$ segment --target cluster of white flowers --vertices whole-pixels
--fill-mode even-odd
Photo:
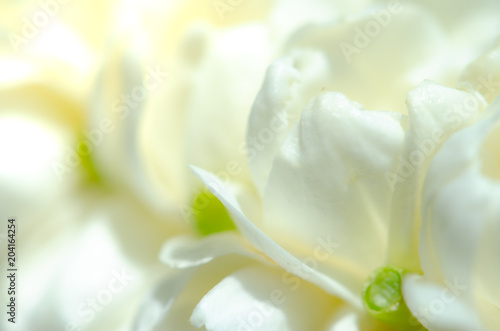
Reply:
[[[168,240],[161,250],[160,259],[179,272],[162,282],[145,302],[136,324],[137,330],[186,330],[204,327],[208,330],[451,330],[493,330],[500,325],[495,316],[500,297],[495,291],[495,227],[500,215],[499,172],[500,105],[492,102],[500,92],[500,49],[498,43],[499,20],[494,14],[500,7],[494,2],[435,3],[395,1],[372,4],[361,11],[337,8],[334,2],[316,1],[305,4],[296,25],[288,24],[289,31],[278,30],[276,17],[291,17],[298,4],[279,3],[259,28],[268,32],[273,60],[251,108],[244,148],[223,148],[233,152],[233,158],[214,153],[203,138],[206,131],[218,135],[219,129],[198,121],[192,149],[196,155],[191,161],[193,171],[226,207],[238,231],[230,231],[224,216],[216,210],[207,192],[205,201],[193,200],[194,217],[209,235],[202,238],[188,234]],[[214,104],[233,112],[229,99],[241,93],[241,82],[251,91],[253,80],[247,79],[241,66],[226,62],[221,77],[228,70],[236,75],[222,85],[226,93],[199,87],[219,99]],[[250,181],[239,176],[243,165],[235,152],[246,152]],[[207,97],[188,101],[209,116]],[[261,38],[241,37],[245,45]],[[227,35],[249,26],[218,32]],[[215,156],[226,164],[206,161]],[[230,42],[231,51],[243,46]],[[225,138],[217,146],[234,142]],[[214,59],[207,68],[218,68]],[[211,221],[212,231],[206,230],[206,223]]]
[[[367,331],[386,330],[485,331],[500,328],[499,258],[500,214],[500,101],[495,101],[500,92],[500,2],[496,0],[389,0],[169,1],[108,0],[99,5],[78,1],[44,1],[37,4],[5,5],[7,18],[2,26],[8,33],[0,42],[0,137],[0,149],[6,160],[0,163],[0,204],[7,206],[5,214],[19,219],[20,286],[18,327],[24,330],[187,330],[230,331],[271,330]]]

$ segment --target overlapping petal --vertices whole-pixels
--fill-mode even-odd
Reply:
[[[417,255],[418,245],[418,231],[420,224],[420,212],[419,214],[421,189],[430,162],[443,143],[455,132],[475,122],[486,105],[483,98],[478,93],[462,91],[445,87],[430,81],[425,81],[408,94],[407,102],[409,114],[404,146],[397,173],[388,174],[388,180],[394,180],[394,197],[392,204],[389,253],[388,257],[389,263],[398,265],[417,272],[419,268]]]
[[[160,283],[152,290],[149,296],[145,298],[134,323],[133,330],[140,331],[152,330],[157,331],[166,330],[200,330],[190,324],[190,318],[196,306],[205,295],[209,291],[226,277],[243,268],[254,266],[253,261],[246,258],[231,256],[226,256],[215,260],[205,265],[181,270],[180,272],[172,272]]]
[[[361,103],[368,109],[381,109],[404,113],[404,99],[406,92],[425,79],[431,79],[450,84],[454,82],[446,78],[441,66],[437,65],[439,57],[445,46],[445,36],[438,21],[423,8],[413,3],[393,2],[389,4],[374,6],[356,15],[346,15],[340,20],[322,24],[305,26],[292,37],[284,50],[285,54],[298,49],[316,50],[322,53],[328,61],[327,72],[317,78],[321,79],[326,75],[327,79],[322,82],[327,90],[340,91],[351,99]]]
[[[401,115],[388,112],[364,111],[360,105],[352,102],[340,93],[324,93],[312,100],[304,111],[299,122],[290,133],[274,163],[264,198],[265,231],[286,249],[299,257],[314,256],[314,250],[321,241],[327,240],[336,244],[328,250],[328,257],[319,263],[320,270],[347,285],[356,294],[361,291],[361,284],[371,271],[383,263],[386,246],[389,212],[392,195],[392,188],[385,178],[385,173],[396,171],[404,137]]]
[[[203,170],[192,167],[193,170],[209,189],[225,206],[232,215],[238,229],[246,239],[253,244],[256,248],[264,253],[289,273],[294,274],[322,288],[327,292],[332,294],[348,302],[358,309],[362,309],[361,301],[357,293],[353,293],[344,285],[313,268],[289,253],[274,241],[246,217],[235,198],[225,185],[218,178],[212,174]]]
[[[264,257],[256,252],[241,236],[236,233],[230,232],[225,232],[211,235],[205,238],[200,238],[190,235],[178,236],[169,240],[164,244],[160,253],[160,260],[172,268],[181,269],[195,267],[209,262],[220,257],[232,254],[237,254],[249,257],[265,263],[270,263]]]
[[[498,244],[492,239],[498,232],[498,220],[500,213],[500,187],[496,176],[498,170],[490,165],[496,165],[498,157],[497,143],[498,135],[498,124],[500,119],[499,104],[497,100],[484,114],[486,118],[472,127],[465,129],[453,136],[436,156],[430,168],[423,191],[422,212],[422,226],[420,236],[420,256],[425,278],[439,284],[456,281],[463,286],[461,297],[466,299],[470,307],[476,306],[476,310],[484,319],[488,327],[498,326],[498,322],[493,317],[492,313],[499,305],[496,281],[499,269],[491,262],[498,258]],[[495,143],[488,145],[488,139],[494,139]],[[406,300],[418,300],[410,295]]]
[[[194,196],[194,192],[201,184],[196,178],[187,172],[185,165],[193,163],[215,172],[223,172],[237,181],[248,183],[249,177],[245,159],[244,137],[245,125],[251,106],[264,75],[273,47],[269,43],[264,25],[255,23],[224,30],[199,26],[190,31],[177,55],[178,59],[165,85],[151,93],[151,99],[144,116],[140,134],[141,155],[146,162],[148,175],[153,183],[173,207],[190,202]]]
[[[481,323],[471,304],[467,300],[461,290],[459,283],[457,288],[453,283],[449,282],[450,287],[426,281],[419,275],[413,274],[405,277],[403,285],[403,291],[408,307],[421,324],[429,330],[436,331],[479,331],[483,330]],[[414,325],[418,325],[415,320]]]
[[[266,268],[258,266],[242,269],[225,278],[210,291],[204,297],[196,307],[191,318],[191,323],[199,328],[203,326],[210,331],[235,330],[293,330],[316,329],[321,326],[329,311],[339,302],[324,292],[307,283],[301,283],[299,287],[295,284],[288,284],[283,281],[284,272],[279,269]]]

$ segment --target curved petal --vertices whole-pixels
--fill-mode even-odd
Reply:
[[[360,327],[359,322],[360,317],[358,312],[352,311],[347,311],[338,316],[336,316],[334,321],[324,330],[331,331],[361,331]]]
[[[103,61],[101,70],[94,86],[91,104],[91,109],[88,127],[83,132],[80,143],[86,145],[97,168],[97,173],[101,172],[107,180],[116,185],[121,185],[125,184],[128,188],[142,197],[152,206],[159,210],[164,209],[164,202],[151,188],[150,180],[146,175],[144,162],[140,156],[139,141],[139,130],[147,101],[151,92],[159,86],[166,83],[168,73],[158,67],[142,69],[139,56],[128,51],[124,51],[124,46],[117,42],[113,47],[112,51]]]
[[[235,233],[218,233],[202,238],[194,237],[191,235],[177,236],[167,241],[163,246],[160,253],[160,260],[167,265],[172,268],[180,269],[189,268],[207,263],[219,257],[231,254],[236,254],[250,257],[265,263],[270,263],[262,255],[254,251],[253,247],[248,244],[241,236]]]
[[[315,24],[330,21],[338,18],[347,13],[361,9],[373,0],[356,0],[345,2],[322,0],[305,1],[301,0],[276,0],[273,9],[270,14],[270,18],[272,29],[274,39],[280,42],[290,36],[296,29],[309,24]]]
[[[385,178],[387,173],[396,171],[404,136],[400,115],[388,112],[364,111],[360,105],[352,102],[340,93],[328,92],[314,98],[304,111],[299,122],[290,133],[274,163],[264,198],[265,231],[277,242],[293,254],[300,257],[318,256],[318,247],[325,239],[336,244],[334,248],[327,249],[327,257],[318,259],[319,270],[342,283],[355,293],[360,293],[363,282],[372,270],[384,263],[392,188]]]
[[[422,220],[420,253],[422,260],[422,269],[429,278],[434,279],[439,278],[440,272],[452,271],[449,276],[460,274],[470,274],[470,265],[485,226],[490,218],[491,208],[496,198],[497,187],[495,182],[482,175],[480,152],[482,142],[500,117],[500,103],[498,102],[489,108],[494,110],[493,115],[473,126],[464,130],[450,138],[437,155],[429,170],[423,190],[422,213]],[[461,250],[463,254],[457,255],[455,250],[450,250],[451,246]],[[469,283],[468,277],[460,280],[465,283]],[[460,268],[461,271],[448,269]]]
[[[267,31],[262,24],[254,24],[231,29],[222,33],[213,40],[212,50],[208,53],[200,65],[199,70],[200,74],[193,80],[191,88],[191,98],[187,104],[186,160],[188,164],[197,164],[214,172],[224,170],[228,161],[237,161],[242,168],[246,167],[245,154],[241,152],[244,139],[245,127],[255,96],[258,92],[271,56],[273,47],[268,41]],[[248,175],[244,171],[232,177],[247,179]]]
[[[267,71],[266,77],[262,87],[254,102],[248,123],[248,129],[246,145],[249,164],[253,180],[261,195],[263,195],[268,176],[271,170],[274,157],[284,140],[288,132],[300,116],[302,110],[312,96],[320,92],[325,80],[326,64],[324,57],[316,52],[296,52],[296,53],[273,62]]]
[[[441,50],[444,37],[434,19],[417,7],[409,4],[402,6],[380,6],[371,8],[361,14],[326,24],[308,25],[299,30],[288,42],[283,53],[288,56],[275,62],[269,69],[264,84],[255,101],[249,121],[247,145],[252,176],[260,193],[263,194],[266,180],[272,166],[272,161],[287,133],[311,98],[319,94],[322,90],[339,91],[370,109],[382,109],[404,113],[404,96],[408,90],[418,84],[422,79],[430,77],[441,80],[440,67],[433,64],[437,54]],[[365,30],[373,29],[374,23],[376,31],[368,36]],[[393,61],[396,53],[399,60]],[[420,29],[413,29],[417,24]]]
[[[448,283],[449,287],[431,282],[425,281],[422,276],[414,274],[408,274],[403,281],[403,293],[407,305],[414,317],[416,317],[423,326],[432,331],[485,331],[476,313],[473,308],[460,291],[460,284],[456,284]]]
[[[238,330],[297,330],[316,329],[323,324],[327,315],[339,301],[309,284],[304,284],[299,288],[293,287],[282,280],[284,273],[278,269],[264,268],[259,266],[242,269],[225,278],[210,291],[200,302],[195,309],[191,318],[191,323],[198,328],[204,326],[209,331]]]
[[[349,307],[344,307],[336,310],[324,329],[324,331],[378,331],[387,330],[387,325],[384,324],[374,319],[368,315],[360,312],[356,311]]]
[[[205,295],[224,278],[238,270],[253,265],[251,260],[245,258],[230,256],[225,256],[204,265],[169,273],[151,292],[149,296],[145,298],[135,319],[133,331],[192,330],[198,330],[188,322],[196,306]]]
[[[194,275],[198,271],[197,268],[191,268],[173,273],[167,276],[168,277],[159,284],[158,284],[142,304],[138,311],[133,328],[134,331],[148,331],[155,330],[157,326],[166,320],[171,312],[173,305]]]
[[[432,0],[421,0],[417,2],[410,0],[396,1],[404,8],[415,5],[429,17],[434,17],[439,27],[440,34],[444,37],[440,42],[441,48],[433,55],[436,60],[425,78],[422,75],[419,79],[431,79],[450,86],[456,82],[464,68],[477,58],[487,49],[491,48],[498,39],[498,13],[500,9],[499,2],[494,0],[466,0],[462,1],[446,0],[436,2]],[[389,0],[379,0],[378,3],[395,3]],[[442,73],[444,80],[436,77],[436,73]]]
[[[351,99],[362,104],[368,109],[381,109],[404,113],[404,98],[408,90],[412,88],[424,79],[444,80],[451,84],[455,81],[448,81],[445,76],[443,61],[438,56],[443,53],[446,38],[438,21],[423,9],[414,3],[405,3],[398,1],[370,7],[364,11],[330,23],[305,26],[292,37],[287,45],[286,52],[297,49],[307,49],[321,52],[326,57],[327,67],[321,78],[326,77],[322,84],[328,90],[341,92]]]
[[[273,47],[268,41],[267,31],[262,23],[254,23],[223,30],[201,26],[192,29],[183,42],[172,68],[167,85],[152,92],[152,97],[145,112],[144,121],[140,129],[142,157],[146,160],[147,171],[153,182],[168,199],[168,204],[175,207],[193,199],[193,193],[201,184],[198,179],[187,171],[185,164],[197,164],[216,173],[220,172],[229,177],[246,183],[250,181],[245,160],[244,135],[246,122],[254,99],[260,87]]]
[[[481,93],[486,100],[490,103],[500,95],[500,46],[497,47],[486,53],[467,67],[461,78],[461,82],[464,83],[470,84],[472,88]]]
[[[342,284],[318,271],[298,259],[285,250],[252,223],[245,215],[242,211],[238,203],[231,193],[217,177],[210,173],[198,168],[190,167],[193,171],[205,184],[208,188],[225,206],[233,216],[233,219],[238,229],[255,247],[263,252],[285,270],[321,287],[326,291],[348,302],[358,309],[362,310],[362,304],[358,292],[353,293]]]
[[[418,236],[420,224],[420,216],[419,212],[421,191],[426,172],[430,162],[443,143],[455,132],[475,122],[479,116],[484,106],[484,101],[480,95],[445,87],[430,81],[425,81],[408,94],[407,102],[409,113],[409,127],[406,133],[404,148],[398,170],[394,177],[395,186],[392,207],[388,262],[416,272],[420,270],[418,262]]]
[[[500,100],[497,100],[485,113],[486,119],[471,127],[461,131],[451,138],[437,155],[430,168],[423,191],[422,216],[423,225],[421,231],[420,256],[425,277],[436,282],[455,279],[466,287],[464,297],[475,302],[484,320],[498,328],[498,321],[493,317],[497,314],[500,303],[497,282],[500,272],[497,264],[492,262],[498,260],[500,250],[496,238],[499,233],[498,220],[500,216],[500,189],[498,168],[488,166],[489,160],[485,151],[492,147],[494,165],[498,163],[498,141],[500,117]]]

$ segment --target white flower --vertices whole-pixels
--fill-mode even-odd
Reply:
[[[470,74],[474,64],[460,80],[458,72],[492,45],[493,32],[484,38],[448,41],[447,36],[457,36],[463,27],[454,20],[438,21],[440,9],[402,2],[402,11],[396,11],[389,24],[351,59],[339,46],[343,41],[356,40],[357,27],[368,27],[383,6],[339,23],[305,27],[287,42],[286,55],[272,64],[250,115],[247,139],[249,167],[262,202],[256,211],[242,208],[232,192],[230,184],[203,170],[194,168],[195,172],[228,209],[244,240],[234,235],[218,235],[197,242],[185,236],[166,243],[161,255],[162,260],[172,267],[186,269],[185,273],[200,272],[211,279],[196,289],[196,282],[179,284],[177,278],[169,279],[145,306],[137,324],[137,330],[160,329],[166,325],[190,329],[172,316],[190,316],[192,325],[212,330],[278,329],[283,330],[319,329],[324,330],[387,328],[365,314],[363,305],[370,307],[370,314],[398,329],[420,328],[410,314],[392,315],[391,304],[395,303],[404,311],[399,267],[407,272],[439,272],[439,266],[421,264],[419,257],[420,202],[429,200],[429,190],[422,191],[422,185],[431,160],[444,143],[456,132],[473,124],[493,110],[483,111],[498,91],[498,85],[493,84],[493,92],[477,84],[481,75],[492,69],[491,64],[480,66],[496,55],[487,55],[475,64],[480,68],[478,76]],[[427,300],[426,293],[417,293],[419,284],[410,275],[405,279],[404,294],[416,319],[433,330],[475,330],[481,327],[476,312],[464,297],[450,304],[449,313],[433,325],[416,311],[420,299]],[[459,8],[459,17],[484,18],[483,28],[492,22],[483,9],[494,3],[475,9],[470,2]],[[247,263],[250,255],[260,266],[231,266],[232,260],[224,256],[234,253],[247,256],[240,263]],[[273,289],[279,289],[291,301],[273,302]],[[452,84],[460,82],[458,90],[423,79],[427,77]],[[225,265],[222,275],[213,272],[212,263]],[[367,285],[380,285],[383,289],[371,292]],[[186,286],[185,292],[168,290],[177,286]],[[459,51],[459,55],[451,61],[447,60],[450,54]],[[381,278],[368,278],[375,269]],[[384,286],[389,286],[393,295],[384,294]],[[270,266],[262,257],[262,253],[274,262]],[[404,96],[409,89],[406,100],[407,112],[403,107]],[[361,105],[358,101],[374,111],[365,111]],[[443,251],[450,252],[449,243]],[[202,292],[215,285],[207,294]],[[294,283],[307,285],[295,287]]]

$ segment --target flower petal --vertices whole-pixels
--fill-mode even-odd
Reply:
[[[245,215],[242,211],[238,203],[226,186],[214,175],[201,169],[191,166],[193,171],[205,184],[212,193],[218,197],[232,215],[236,225],[239,230],[255,247],[263,252],[288,272],[297,275],[306,280],[321,287],[326,291],[348,302],[357,308],[362,309],[362,304],[358,293],[353,293],[344,286],[335,280],[321,273],[300,261],[285,250],[252,223]]]
[[[500,186],[498,169],[493,169],[492,173],[484,154],[489,148],[493,147],[493,161],[498,162],[498,143],[500,116],[500,99],[485,111],[486,119],[471,127],[463,130],[452,137],[437,154],[429,170],[423,191],[422,214],[422,226],[420,236],[420,253],[422,268],[427,279],[436,282],[455,279],[466,286],[464,297],[475,302],[484,320],[496,327],[500,324],[493,316],[498,315],[500,303],[497,283],[500,272],[497,262],[500,252],[497,238],[500,233],[498,222],[500,215]]]
[[[371,271],[384,263],[392,188],[384,177],[387,172],[394,172],[397,168],[399,154],[402,148],[404,133],[401,123],[401,115],[388,112],[365,111],[342,94],[330,92],[323,94],[312,100],[303,113],[300,121],[290,133],[274,163],[264,198],[265,231],[277,242],[297,257],[316,257],[320,271],[346,285],[354,293],[361,294],[362,284]],[[327,257],[319,257],[320,242],[325,239],[337,245],[327,250]]]
[[[255,101],[248,121],[247,146],[247,154],[251,172],[255,184],[262,196],[274,157],[292,126],[298,119],[303,108],[312,96],[320,92],[325,79],[326,65],[323,56],[315,52],[297,52],[291,55],[275,61],[268,69],[264,83]]]
[[[500,45],[485,54],[468,66],[461,78],[461,82],[470,84],[475,90],[482,94],[485,99],[490,103],[493,102],[500,93]]]
[[[455,132],[475,122],[479,116],[484,106],[484,101],[481,96],[439,85],[430,81],[425,81],[409,93],[407,101],[409,113],[409,127],[406,133],[405,143],[398,171],[393,177],[395,182],[392,206],[388,263],[400,266],[409,270],[418,272],[420,268],[418,262],[418,230],[420,226],[420,216],[419,212],[421,187],[430,162],[443,143]]]
[[[170,273],[167,277],[154,288],[149,296],[144,300],[134,323],[134,331],[188,330],[198,330],[189,323],[189,319],[194,309],[207,292],[211,289],[227,276],[240,269],[253,265],[253,261],[246,258],[231,256],[226,256],[213,261],[208,264]]]
[[[350,99],[361,103],[368,109],[381,109],[404,113],[404,97],[407,91],[424,79],[428,78],[441,81],[445,80],[442,61],[436,63],[446,44],[446,38],[438,21],[424,9],[414,3],[395,1],[370,7],[366,10],[330,23],[305,26],[294,35],[287,44],[286,52],[297,49],[306,49],[321,52],[325,57],[327,66],[321,78],[326,77],[322,83],[327,90],[339,91],[347,95]]]
[[[206,169],[215,172],[225,170],[229,162],[236,161],[241,169],[238,173],[230,174],[236,179],[248,180],[243,144],[245,139],[245,129],[252,104],[261,85],[273,48],[269,42],[266,28],[261,24],[246,25],[223,32],[219,32],[206,56],[200,64],[198,76],[192,81],[190,89],[191,97],[185,109],[187,113],[186,124],[186,163],[199,165]]]
[[[355,0],[347,2],[343,2],[323,0],[312,0],[307,1],[297,0],[275,0],[274,7],[270,14],[271,25],[273,29],[273,34],[276,40],[286,40],[288,36],[298,28],[310,24],[317,24],[337,19],[347,12],[353,12],[362,9],[366,4],[371,2],[371,0]]]
[[[83,132],[82,142],[85,142],[89,150],[99,172],[110,182],[116,185],[124,185],[129,189],[137,194],[154,208],[161,211],[165,209],[164,201],[151,188],[151,182],[146,175],[144,162],[141,157],[139,145],[139,131],[148,97],[152,89],[149,84],[152,80],[151,75],[151,69],[143,71],[141,60],[137,55],[129,51],[123,51],[123,46],[119,44],[113,46],[112,52],[104,59],[100,73],[95,83],[91,102],[90,125]],[[159,76],[157,85],[166,84],[166,73],[162,72]]]
[[[336,316],[335,320],[332,323],[326,330],[329,331],[361,331],[359,323],[359,319],[360,317],[358,312],[352,311],[343,312],[340,316]]]
[[[157,326],[166,320],[172,309],[172,307],[177,299],[197,270],[197,267],[177,272],[170,275],[153,290],[143,303],[139,309],[133,328],[134,331],[148,331],[155,330]]]
[[[352,307],[341,307],[334,312],[331,319],[327,322],[327,327],[323,330],[328,331],[380,331],[387,330],[387,325],[380,322],[374,319],[370,316],[366,314],[361,313],[351,308]]]
[[[243,25],[229,29],[220,29],[200,27],[193,28],[184,40],[182,49],[178,52],[176,61],[172,66],[172,72],[167,83],[151,93],[151,99],[145,112],[144,120],[141,126],[141,149],[146,163],[147,171],[157,189],[167,197],[169,205],[174,208],[193,199],[193,193],[201,184],[197,178],[187,171],[185,164],[197,164],[214,172],[224,172],[227,176],[246,183],[250,181],[246,161],[244,143],[247,118],[265,73],[273,47],[269,44],[265,27],[259,23]]]
[[[180,269],[189,268],[210,262],[214,259],[223,256],[231,254],[237,254],[250,257],[263,262],[269,262],[260,254],[255,251],[240,235],[233,233],[218,233],[202,238],[198,238],[191,235],[177,236],[167,241],[163,246],[160,253],[160,260],[164,263],[172,268]]]
[[[191,318],[191,323],[197,327],[205,326],[208,331],[239,330],[305,330],[317,329],[323,322],[327,315],[336,305],[339,301],[311,285],[306,283],[296,283],[292,285],[284,282],[283,277],[287,274],[277,269],[264,268],[259,266],[242,269],[225,278],[208,293],[200,302],[195,309]],[[300,284],[298,288],[296,284]]]
[[[412,313],[419,321],[426,328],[433,331],[479,331],[484,330],[474,310],[465,299],[459,288],[447,287],[434,283],[427,282],[420,276],[415,274],[411,274],[406,276],[403,282],[403,293],[408,307]]]

